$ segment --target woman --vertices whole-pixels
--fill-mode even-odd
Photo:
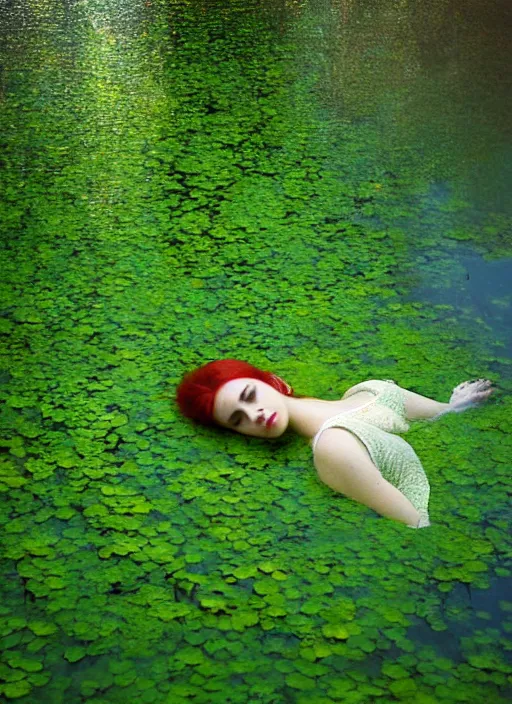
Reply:
[[[449,412],[459,412],[483,402],[492,393],[491,382],[483,379],[464,382],[454,389],[449,403],[442,403],[403,389],[390,380],[370,380],[349,388],[340,400],[329,401],[294,395],[292,388],[278,376],[238,360],[227,359],[211,362],[186,375],[177,389],[177,402],[183,414],[207,425],[216,424],[243,434],[263,438],[277,438],[290,428],[311,441],[316,469],[321,480],[330,487],[386,516],[416,528],[430,526],[428,514],[429,483],[419,459],[409,444],[396,434],[407,431],[411,420],[434,419]]]

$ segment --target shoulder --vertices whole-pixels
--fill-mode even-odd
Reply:
[[[333,489],[370,505],[371,497],[383,480],[379,470],[373,463],[363,443],[349,431],[341,428],[332,428],[324,431],[317,444],[314,459],[315,467],[319,477],[322,481]]]
[[[350,464],[354,457],[362,452],[366,454],[366,449],[363,443],[351,432],[343,428],[333,427],[323,431],[316,445],[314,453],[314,463],[317,468],[337,466],[341,468]]]
[[[392,380],[370,379],[350,387],[344,394],[342,398],[352,395],[361,391],[370,391],[375,394],[377,394],[390,387],[396,386],[396,383]]]

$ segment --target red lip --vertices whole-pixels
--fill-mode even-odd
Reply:
[[[268,419],[265,424],[268,430],[274,423],[277,415],[277,414],[275,411]]]

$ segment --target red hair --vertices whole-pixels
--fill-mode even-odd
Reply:
[[[229,381],[238,378],[253,378],[265,382],[281,393],[288,396],[293,395],[293,389],[279,377],[269,372],[264,371],[245,362],[234,359],[225,359],[210,362],[186,374],[179,385],[176,394],[176,399],[181,412],[186,416],[207,425],[214,425],[213,411],[215,396],[220,387]]]

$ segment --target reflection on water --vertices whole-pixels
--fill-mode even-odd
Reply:
[[[467,198],[480,208],[511,213],[510,187],[512,183],[511,139],[512,77],[510,58],[512,51],[512,5],[506,0],[483,4],[477,0],[431,0],[427,2],[354,2],[348,0],[339,3],[321,2],[310,5],[311,29],[309,58],[320,75],[318,92],[343,120],[368,120],[375,124],[377,138],[374,147],[382,162],[392,169],[398,165],[402,177],[406,173],[414,180],[450,182],[460,197]]]

